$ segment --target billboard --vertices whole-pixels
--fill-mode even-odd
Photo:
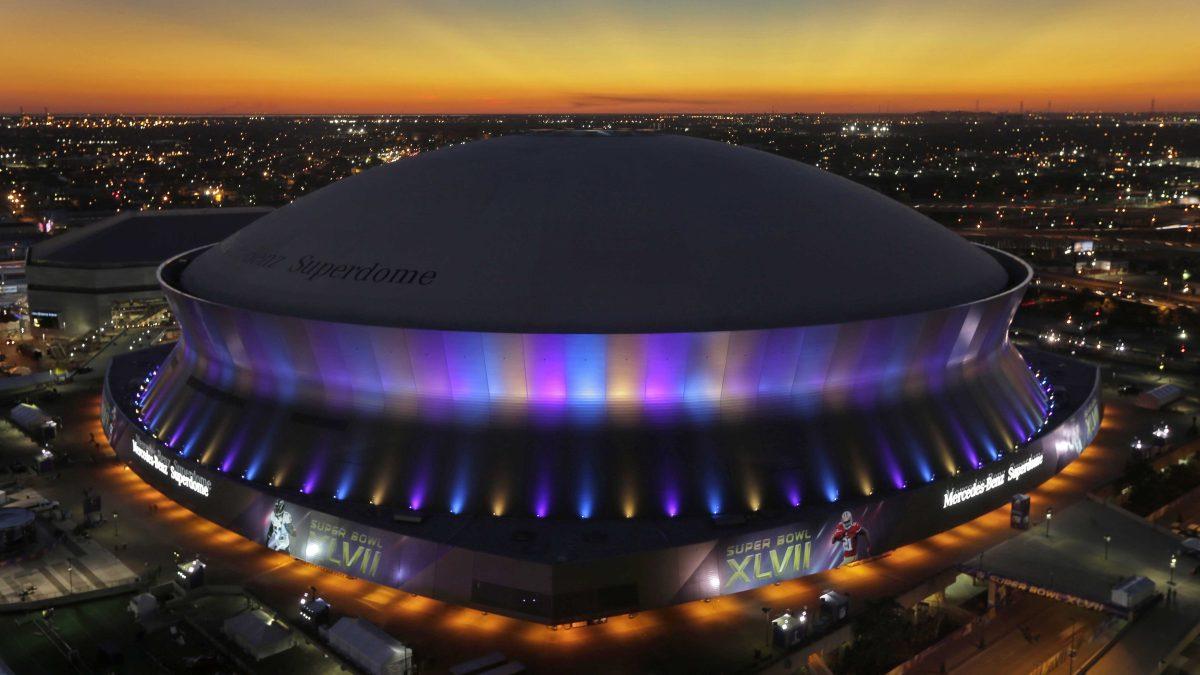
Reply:
[[[676,599],[681,600],[734,593],[826,571],[890,551],[905,544],[958,525],[1006,503],[1012,494],[1031,490],[1076,458],[1099,424],[1099,401],[1092,395],[1079,413],[1023,451],[1010,453],[1001,460],[951,480],[936,482],[865,503],[808,508],[792,523],[722,538],[682,588],[689,589]]]
[[[435,542],[369,526],[264,494],[259,494],[240,516],[236,528],[267,548],[290,555],[300,560],[340,573],[394,587],[407,587],[424,571],[431,569],[439,554],[439,547]]]
[[[393,533],[386,533],[296,505],[281,499],[274,499],[269,508],[261,509],[262,503],[256,504],[256,511],[266,510],[265,514],[251,514],[258,520],[259,542],[272,550],[287,553],[299,559],[330,569],[373,581],[389,581],[380,577],[382,570],[387,570],[387,565],[381,565],[385,551],[385,542],[392,544],[398,537]]]
[[[115,451],[143,478],[186,507],[266,547],[332,571],[456,603],[465,603],[525,618],[562,620],[665,605],[734,593],[850,565],[955,526],[1006,504],[1013,493],[1029,491],[1074,460],[1095,434],[1102,416],[1095,381],[1086,400],[1065,419],[1021,450],[1003,453],[1001,459],[954,477],[863,500],[813,504],[740,522],[733,530],[713,530],[703,539],[663,541],[663,547],[547,563],[521,549],[486,551],[447,520],[428,519],[421,524],[394,524],[373,507],[330,502],[327,512],[302,504],[307,499],[269,491],[178,455],[132,423],[106,390],[101,414]],[[530,596],[539,599],[536,612],[524,604]],[[532,521],[525,526],[534,531],[541,521]]]
[[[32,327],[38,329],[56,329],[60,328],[60,316],[58,312],[40,311],[31,311],[29,315],[31,319]]]
[[[793,579],[828,570],[881,553],[888,527],[883,518],[885,511],[881,502],[832,513],[827,517],[730,538],[722,541],[714,552],[720,561],[717,565],[720,594],[735,593],[771,583]]]

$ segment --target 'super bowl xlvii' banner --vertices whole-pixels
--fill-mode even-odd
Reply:
[[[1025,491],[1041,483],[1068,461],[1075,458],[1095,421],[1086,418],[1058,429],[1058,434],[1034,446],[959,477],[900,492],[875,502],[812,510],[792,523],[720,539],[696,575],[707,575],[707,583],[688,582],[687,588],[700,588],[704,594],[729,594],[825,571],[884,553],[905,543],[945,530],[1006,503],[1012,494]]]
[[[801,524],[794,524],[722,541],[716,553],[721,562],[717,565],[720,594],[733,593],[776,582],[824,571],[865,558],[882,551],[880,537],[886,532],[886,526],[881,517],[881,504],[875,504],[844,511],[829,518]]]
[[[257,540],[271,550],[282,552],[304,561],[338,572],[392,586],[399,585],[432,564],[436,556],[434,544],[388,531],[363,525],[263,494],[242,517],[245,531],[257,534]]]
[[[379,580],[385,540],[395,539],[397,535],[384,533],[295,505],[277,498],[261,522],[261,541],[268,549],[286,553],[305,561],[362,578]]]

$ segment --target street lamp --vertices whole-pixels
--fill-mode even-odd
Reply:
[[[1177,563],[1177,558],[1176,554],[1172,554],[1171,556],[1169,565],[1170,569],[1170,575],[1169,584],[1174,586],[1174,576],[1175,570]]]
[[[1048,538],[1050,535],[1050,528],[1051,522],[1053,515],[1053,508],[1047,508],[1046,517],[1046,529],[1045,536]]]
[[[69,577],[69,581],[70,593],[73,594],[73,566],[68,563],[67,569]]]
[[[1105,535],[1104,538],[1105,546],[1105,550],[1104,557],[1106,561],[1108,560],[1109,546],[1111,539],[1111,535]]]
[[[767,630],[765,647],[769,649],[771,644],[772,628],[770,617],[771,608],[764,605],[761,609],[766,620],[766,626]]]
[[[114,511],[112,514],[114,524],[115,534],[116,537],[119,538],[119,526],[118,513]]]

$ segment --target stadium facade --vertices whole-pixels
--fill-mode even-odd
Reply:
[[[1031,268],[1006,253],[972,245],[903,206],[843,179],[773,155],[708,141],[651,134],[556,133],[507,137],[440,150],[343,180],[266,216],[221,243],[176,256],[160,268],[159,279],[184,333],[178,345],[134,354],[114,362],[107,376],[102,417],[114,449],[143,478],[201,515],[267,546],[321,566],[443,600],[550,623],[616,614],[739,591],[852,563],[967,521],[1038,485],[1075,459],[1096,433],[1100,417],[1097,373],[1088,366],[1016,350],[1007,329],[1030,278]]]

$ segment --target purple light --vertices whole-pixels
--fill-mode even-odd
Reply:
[[[137,396],[158,431],[173,447],[215,449],[214,462],[224,471],[303,477],[303,492],[334,488],[338,499],[366,500],[361,482],[413,509],[447,509],[452,513],[491,512],[482,501],[491,479],[506,471],[505,516],[608,518],[653,504],[669,517],[840,500],[840,493],[898,488],[946,474],[950,465],[981,467],[1019,436],[1048,403],[1029,367],[1003,335],[1018,293],[968,306],[901,317],[824,326],[657,334],[526,334],[428,330],[318,322],[205,303],[167,291],[186,335],[169,364]],[[349,412],[452,430],[413,452],[413,440],[426,434],[406,434],[401,453],[375,453],[366,448],[338,448],[338,476],[319,459],[336,456],[318,440],[281,434],[297,407],[339,421]],[[781,420],[783,432],[741,458],[730,457],[734,442],[703,450],[696,442],[712,424],[752,422],[761,413]],[[490,456],[477,429],[511,424],[518,429],[563,435],[527,458],[524,466],[504,467]],[[677,427],[689,429],[678,437],[665,436],[661,456],[647,437],[636,437],[627,449],[578,449],[590,442],[608,443],[608,429],[632,425],[654,434]],[[775,483],[752,462],[792,442],[798,459]],[[189,382],[192,377],[235,398],[218,397]],[[358,441],[343,437],[338,443],[378,443],[370,428]],[[307,457],[313,464],[291,467],[287,457]],[[245,420],[253,421],[253,441],[246,441]],[[846,414],[862,409],[862,425]]]
[[[542,470],[542,479],[539,483],[535,497],[535,515],[539,518],[545,518],[550,509],[550,494],[551,490],[548,478],[548,471]]]
[[[413,487],[413,492],[410,496],[409,503],[409,508],[414,511],[420,510],[423,503],[425,490],[424,481],[420,481]]]
[[[201,371],[206,382],[251,391],[255,396],[316,404],[328,409],[440,410],[434,401],[470,406],[513,404],[530,408],[602,405],[605,409],[671,407],[688,416],[698,406],[716,407],[725,403],[817,398],[845,389],[861,402],[892,399],[913,383],[924,383],[928,390],[943,386],[939,372],[969,363],[1002,348],[1006,315],[987,303],[923,315],[841,325],[734,331],[595,335],[483,333],[332,324],[215,306],[168,292],[188,340],[181,344],[187,369]],[[941,329],[936,339],[918,339],[935,326]]]

